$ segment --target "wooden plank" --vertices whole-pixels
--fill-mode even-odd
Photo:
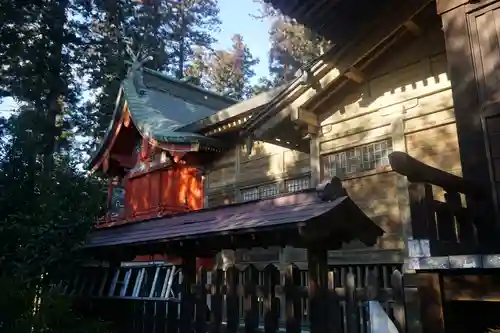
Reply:
[[[196,257],[194,252],[184,254],[182,258],[182,276],[181,291],[182,295],[180,303],[180,310],[179,333],[192,333],[193,329],[193,322],[195,311],[195,298],[191,290],[191,285],[195,284],[196,280]]]
[[[160,272],[160,266],[157,266],[155,272],[153,280],[151,286],[149,294],[149,296],[151,299],[154,295],[156,289],[156,285],[158,281],[158,277]]]
[[[285,325],[286,333],[301,333],[301,327],[302,318],[301,307],[301,302],[300,295],[295,287],[299,282],[299,272],[297,267],[291,264],[287,264],[281,271],[281,282],[284,287],[284,297],[281,297],[281,307],[282,311],[281,318],[285,318]]]
[[[264,293],[265,297],[264,304],[264,333],[276,333],[278,329],[279,323],[279,301],[276,297],[274,290],[275,285],[279,284],[279,272],[274,265],[270,265],[265,268],[264,273]]]
[[[122,287],[120,292],[120,296],[122,297],[127,295],[126,294],[127,289],[130,279],[132,272],[132,268],[129,268],[126,272]]]
[[[223,283],[224,273],[221,269],[217,269],[212,272],[211,297],[211,305],[210,328],[210,333],[221,333],[222,317],[222,307],[223,297],[221,291],[221,287]]]
[[[309,290],[308,294],[309,300],[309,313],[310,329],[311,333],[325,333],[330,332],[328,317],[330,311],[328,299],[328,277],[327,256],[327,252],[326,248],[320,247],[311,247],[307,249],[308,255],[308,263],[309,275],[308,284]],[[356,333],[354,330],[352,333]]]
[[[436,2],[437,14],[440,15],[448,11],[455,9],[455,8],[466,4],[472,1],[468,0],[436,0]]]
[[[432,188],[429,184],[421,183],[410,183],[408,187],[410,211],[411,213],[411,221],[412,237],[416,239],[429,239],[433,240],[437,239],[437,233],[435,217],[434,202]]]
[[[359,333],[359,328],[358,323],[359,321],[357,307],[356,291],[355,278],[353,274],[349,272],[346,277],[346,282],[345,286],[346,294],[346,314],[348,333]]]
[[[450,301],[485,301],[500,302],[500,276],[489,274],[487,275],[452,275],[443,277],[443,291],[445,300]]]
[[[491,186],[490,162],[484,139],[484,131],[481,119],[482,109],[488,105],[482,105],[486,101],[484,93],[477,89],[485,79],[483,64],[492,65],[491,61],[498,63],[498,58],[491,53],[485,55],[489,59],[483,59],[482,52],[498,45],[497,32],[492,27],[493,22],[485,22],[489,28],[479,33],[476,18],[468,13],[465,5],[461,5],[446,12],[441,15],[446,46],[449,77],[452,83],[457,129],[460,134],[458,138],[459,142],[463,176],[468,179],[472,179],[487,186]],[[494,244],[496,233],[492,232],[494,220],[491,214],[485,214],[495,209],[489,196],[480,202],[468,200],[467,204],[475,215],[474,219],[481,222],[488,229],[482,240],[487,244]],[[496,74],[488,73],[490,79]]]
[[[227,294],[226,296],[227,330],[228,333],[237,333],[239,326],[240,322],[239,307],[239,302],[237,292],[238,287],[239,273],[235,266],[230,266],[226,271]]]
[[[257,290],[256,286],[259,279],[259,272],[253,265],[249,265],[244,272],[245,276],[244,307],[245,315],[244,313],[245,331],[247,333],[253,333],[258,332],[259,320],[259,312],[258,303]]]
[[[207,312],[208,308],[206,302],[206,291],[203,287],[195,296],[196,297],[195,302],[196,309],[195,328],[195,333],[207,333]],[[196,277],[196,285],[205,285],[207,281],[207,273],[205,268],[201,267],[198,271]]]
[[[442,298],[439,273],[420,273],[415,276],[417,284],[420,302],[420,309],[423,332],[428,333],[445,333]]]
[[[392,306],[395,321],[394,322],[399,332],[407,332],[406,318],[405,314],[404,289],[403,280],[403,276],[399,270],[392,271],[391,280],[391,286],[393,290],[394,298],[394,302]]]

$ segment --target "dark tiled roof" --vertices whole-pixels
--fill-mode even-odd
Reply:
[[[379,236],[384,232],[377,226],[353,203],[349,197],[342,197],[336,200],[328,202],[320,201],[315,192],[304,192],[260,201],[256,201],[201,210],[147,221],[100,229],[92,232],[86,246],[88,248],[96,248],[133,245],[159,242],[166,243],[192,238],[201,239],[221,235],[239,234],[247,232],[259,233],[259,231],[293,228],[297,229],[297,223],[307,222],[332,213],[331,218],[325,219],[325,233],[333,226],[343,228],[351,234],[358,234],[361,241],[365,232],[371,235]],[[348,210],[338,216],[349,216],[349,222],[343,218],[335,219],[336,209]]]

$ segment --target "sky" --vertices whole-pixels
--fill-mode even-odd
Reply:
[[[234,34],[238,33],[242,35],[245,43],[255,57],[260,59],[260,63],[255,68],[256,74],[255,78],[268,75],[268,61],[269,41],[268,34],[270,26],[270,22],[258,20],[250,16],[250,14],[259,14],[260,4],[255,3],[251,0],[219,0],[220,12],[220,16],[222,23],[221,31],[218,35],[219,43],[215,45],[216,50],[218,47],[227,48],[231,47],[231,38]]]
[[[250,16],[250,14],[259,14],[260,4],[255,3],[251,0],[219,0],[220,12],[220,17],[222,22],[220,32],[216,34],[218,41],[214,46],[215,49],[227,49],[231,47],[231,37],[237,33],[242,35],[245,43],[251,51],[253,56],[260,59],[260,63],[254,68],[256,73],[254,80],[256,80],[260,77],[268,75],[268,57],[269,45],[268,32],[271,24],[267,21],[258,20]],[[6,98],[0,105],[0,117],[8,116],[11,110],[16,106],[10,98]]]

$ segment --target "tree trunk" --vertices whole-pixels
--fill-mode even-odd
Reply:
[[[55,5],[48,13],[46,19],[52,22],[51,27],[48,33],[48,37],[54,44],[48,48],[49,55],[47,63],[48,67],[47,80],[49,84],[49,90],[46,103],[45,131],[42,139],[44,160],[44,171],[49,172],[53,169],[54,155],[59,149],[58,145],[62,127],[58,123],[58,117],[62,116],[63,104],[63,96],[65,88],[65,84],[62,75],[62,55],[65,35],[66,11],[69,4],[69,0],[64,0]]]
[[[182,79],[184,75],[184,64],[186,59],[185,58],[185,44],[186,32],[185,13],[185,9],[183,4],[180,4],[180,16],[181,22],[180,26],[181,28],[180,34],[179,55],[179,60],[177,77],[178,79]]]

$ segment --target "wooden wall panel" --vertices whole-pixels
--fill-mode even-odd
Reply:
[[[150,193],[149,208],[151,209],[155,209],[159,207],[161,202],[160,197],[162,185],[161,180],[161,172],[153,172],[148,176],[150,177],[149,182],[150,180]]]
[[[279,183],[280,193],[285,193],[284,182],[288,179],[292,179],[300,177],[307,176],[310,169],[309,164],[309,155],[264,142],[254,142],[251,153],[249,155],[246,150],[246,145],[240,145],[233,151],[229,152],[214,164],[207,176],[206,193],[205,194],[208,206],[222,205],[235,202],[239,200],[239,189],[262,185],[266,183],[275,182]]]
[[[358,91],[352,91],[336,104],[326,102],[318,108],[323,111],[322,129],[320,139],[320,150],[322,156],[382,140],[392,140],[396,123],[402,124],[404,130],[399,134],[401,144],[393,145],[394,149],[403,149],[424,162],[448,171],[460,174],[460,158],[458,147],[451,84],[447,75],[447,65],[442,32],[435,26],[432,31],[425,32],[421,39],[415,39],[411,44],[401,45],[379,62],[379,66],[369,75],[369,79],[361,84]],[[349,194],[365,213],[373,219],[386,233],[379,241],[376,248],[387,250],[404,249],[403,230],[399,205],[399,175],[391,171],[388,165],[384,168],[345,175],[343,183]],[[360,249],[365,246],[357,242],[343,246],[343,250]]]
[[[408,153],[412,156],[425,163],[448,172],[461,175],[461,166],[456,127],[455,123],[451,123],[422,130],[406,135],[406,141]]]
[[[160,169],[132,177],[126,180],[125,185],[126,190],[125,213],[125,218],[131,220],[138,218],[155,217],[161,215],[190,210],[197,210],[203,208],[203,181],[199,172],[193,168],[186,168],[182,167],[174,169]]]

